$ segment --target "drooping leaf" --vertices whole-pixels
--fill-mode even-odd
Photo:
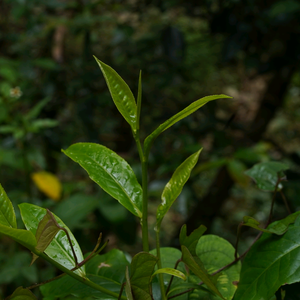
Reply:
[[[158,274],[166,274],[174,276],[183,279],[181,280],[186,280],[186,275],[178,270],[170,268],[162,268],[157,270],[152,274],[152,278],[153,277]]]
[[[44,171],[40,171],[42,172],[36,172],[31,175],[32,179],[36,185],[39,189],[40,190],[50,198],[56,201],[60,200],[62,188],[60,181],[54,174]]]
[[[243,216],[243,225],[248,226],[266,233],[273,233],[279,235],[281,235],[285,233],[288,229],[289,225],[295,222],[300,213],[300,211],[299,211],[292,214],[281,220],[274,222],[268,226],[268,229],[266,229],[259,227],[260,223],[255,219],[251,217],[247,216]]]
[[[235,182],[241,186],[243,187],[247,187],[249,183],[249,177],[244,174],[244,173],[246,170],[246,165],[239,160],[235,159],[230,159],[227,164],[227,169],[230,176],[233,180]]]
[[[193,257],[197,255],[196,252],[196,247],[199,240],[202,235],[203,235],[207,228],[203,225],[201,225],[196,229],[195,229],[188,237],[186,233],[187,231],[186,224],[184,224],[181,229],[179,238],[180,244],[180,245],[184,245],[189,251],[192,255]]]
[[[162,124],[148,136],[145,140],[145,150],[146,156],[149,152],[150,148],[151,145],[158,136],[164,131],[182,119],[186,117],[191,114],[210,101],[222,98],[233,98],[225,95],[210,95],[212,96],[207,96],[200,99],[194,102],[184,109],[166,121]]]
[[[0,224],[4,226],[15,228],[17,228],[16,218],[13,206],[11,202],[1,184],[0,185]]]
[[[217,295],[224,299],[216,286],[212,280],[210,275],[206,272],[208,271],[198,264],[189,251],[187,247],[183,246],[181,246],[182,252],[182,260],[189,268],[193,273],[201,279],[207,287]]]
[[[202,149],[193,154],[184,161],[175,171],[172,177],[165,187],[161,196],[162,202],[159,206],[157,210],[157,216],[156,214],[157,221],[157,225],[159,226],[164,216],[170,208],[174,202],[180,194],[184,185],[187,181],[190,176],[191,172],[198,160],[200,153]]]
[[[94,56],[94,57],[100,68],[104,76],[111,95],[114,102],[117,108],[124,118],[129,124],[135,133],[137,129],[137,108],[135,100],[131,90],[124,80],[120,77],[118,73],[109,66],[105,64],[99,60]]]
[[[246,256],[242,265],[241,276],[234,300],[245,300],[270,299],[280,287],[282,284],[291,284],[300,281],[300,262],[299,258],[300,254],[300,241],[299,237],[300,225],[300,220],[298,217],[294,224],[290,225],[286,233],[280,236],[267,233],[263,233],[261,237],[252,247]]]
[[[76,266],[75,261],[71,247],[66,234],[64,231],[60,230],[55,237],[51,242],[44,252],[51,258],[68,269],[72,269]],[[19,207],[21,212],[21,216],[24,223],[27,229],[29,230],[35,235],[40,222],[46,214],[46,209],[40,207],[35,205],[26,203],[19,204]],[[68,232],[75,252],[77,257],[78,262],[80,262],[84,259],[79,245],[72,233],[68,228],[58,217],[54,215],[55,218],[60,227],[64,227]],[[81,276],[85,276],[85,266],[83,266],[74,272]]]
[[[151,281],[151,277],[153,273],[154,268],[157,262],[157,258],[154,256],[146,252],[140,252],[133,257],[131,264],[131,276],[130,280],[131,280],[132,293],[135,300],[151,300],[150,287]]]
[[[131,287],[130,277],[129,274],[128,267],[126,267],[125,275],[126,279],[125,289],[126,295],[128,300],[134,300],[133,297]]]
[[[132,169],[126,161],[111,150],[99,144],[87,143],[79,143],[71,146],[66,150],[61,150],[70,158],[81,165],[88,173],[91,179],[97,183],[101,188],[117,200],[133,214],[141,218],[142,216],[142,189],[136,178],[136,177]]]
[[[47,210],[47,212],[41,221],[39,222],[35,237],[37,241],[36,250],[43,252],[49,245],[60,229],[57,225],[57,223],[54,218],[51,214],[49,210]],[[31,264],[31,266],[38,257],[37,255],[33,253],[33,256]]]
[[[196,248],[196,252],[198,257],[199,257],[208,273],[211,274],[228,264],[235,260],[235,256],[234,258],[235,249],[229,242],[222,238],[215,235],[205,235],[200,238]],[[217,278],[216,286],[224,298],[224,299],[228,300],[232,299],[234,295],[237,288],[237,284],[235,283],[239,281],[241,266],[240,261],[232,266],[222,271]],[[196,292],[200,299],[207,297],[206,299],[211,300],[220,299],[219,297],[214,295],[205,293],[200,290]]]
[[[256,182],[259,189],[266,191],[274,191],[275,189],[278,178],[278,174],[282,176],[282,172],[288,169],[288,165],[282,163],[276,162],[265,162],[254,165],[251,169],[250,169],[245,172],[245,174],[251,177]],[[282,184],[279,184],[277,188],[282,189]]]
[[[18,287],[14,292],[9,298],[9,300],[37,300],[36,296],[29,290],[22,287]]]

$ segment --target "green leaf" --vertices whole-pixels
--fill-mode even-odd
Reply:
[[[38,102],[24,117],[24,119],[28,121],[29,120],[35,119],[40,113],[41,111],[44,107],[50,100],[51,99],[50,97],[46,97],[46,98]]]
[[[248,226],[266,233],[273,233],[278,235],[282,235],[283,234],[287,231],[290,224],[294,223],[300,213],[300,211],[299,211],[292,214],[281,220],[274,222],[268,226],[268,229],[266,229],[259,227],[260,223],[255,219],[251,217],[245,216],[243,218],[243,225]]]
[[[15,241],[19,243],[30,250],[34,249],[36,245],[36,239],[33,233],[27,230],[22,229],[18,229],[5,226],[1,224],[0,225],[0,233],[5,235],[11,238]]]
[[[151,277],[153,273],[154,268],[157,262],[157,257],[145,252],[140,252],[133,257],[131,264],[131,281],[132,293],[135,300],[152,300],[150,292]]]
[[[117,108],[124,118],[130,125],[134,133],[136,133],[137,127],[137,108],[135,100],[131,90],[124,80],[120,77],[118,73],[109,66],[105,64],[99,60],[94,56],[94,57],[100,68],[104,76],[111,95],[114,102]]]
[[[125,278],[126,276],[126,282],[125,289],[126,295],[128,300],[134,300],[133,297],[131,288],[131,284],[129,274],[128,267],[126,267]]]
[[[14,228],[17,228],[16,218],[13,206],[11,202],[1,184],[0,185],[0,224],[6,226]]]
[[[37,243],[36,250],[41,251],[39,252],[44,252],[45,250],[49,245],[60,229],[57,225],[57,223],[52,215],[48,209],[47,212],[41,221],[39,222],[38,227],[36,233],[36,237]],[[37,255],[33,253],[33,257],[31,262],[31,266],[34,262],[38,257]]]
[[[289,169],[288,165],[282,163],[276,162],[265,162],[254,165],[251,169],[250,169],[245,172],[245,174],[249,176],[254,179],[254,180],[257,184],[258,188],[265,191],[274,191],[275,189],[278,178],[278,175],[281,175],[283,171]],[[282,186],[280,183],[278,187],[278,188],[282,190]]]
[[[132,169],[126,161],[111,150],[101,145],[92,143],[78,143],[71,146],[66,150],[61,150],[70,158],[81,165],[88,173],[91,179],[97,183],[101,188],[117,200],[133,214],[141,218],[142,216],[142,189],[136,178],[136,177]]]
[[[227,164],[227,169],[230,176],[233,180],[233,181],[237,183],[241,186],[243,187],[247,187],[249,183],[249,177],[244,174],[244,173],[246,170],[246,165],[240,161],[235,159],[230,159]]]
[[[56,120],[52,119],[37,119],[33,121],[32,121],[29,127],[30,130],[34,132],[35,132],[41,129],[45,128],[49,128],[57,126],[60,123]]]
[[[18,287],[14,292],[9,298],[9,300],[37,300],[36,296],[29,290],[22,287]]]
[[[174,202],[180,194],[184,185],[187,181],[190,176],[190,174],[197,162],[202,148],[200,150],[193,154],[184,161],[175,171],[172,177],[165,187],[161,196],[162,202],[159,206],[157,210],[157,214],[156,216],[157,220],[157,224],[159,227],[164,216],[170,208]]]
[[[50,244],[44,252],[51,258],[66,268],[70,270],[76,266],[75,261],[72,250],[65,232],[61,230],[57,234]],[[21,203],[19,206],[21,212],[21,216],[26,228],[34,234],[36,234],[37,229],[40,222],[46,214],[46,209],[39,207],[35,205],[26,203]],[[79,263],[84,260],[80,247],[72,233],[68,228],[58,217],[54,215],[55,218],[60,227],[64,227],[69,233],[73,247]],[[83,277],[85,276],[85,266],[83,266],[74,272]]]
[[[210,95],[212,96],[207,96],[200,99],[194,102],[184,109],[166,121],[162,124],[148,136],[145,140],[144,149],[145,147],[145,152],[146,156],[148,156],[150,148],[155,139],[164,131],[182,119],[186,117],[191,114],[210,101],[222,98],[233,98],[225,95]]]
[[[153,277],[158,274],[166,274],[174,276],[183,279],[181,280],[186,280],[186,278],[185,274],[184,274],[178,270],[170,268],[162,268],[157,270],[152,274],[152,278]]]
[[[137,130],[139,130],[140,124],[140,114],[141,110],[142,94],[142,78],[141,80],[142,75],[142,71],[140,71],[139,78],[138,88],[137,105]]]
[[[280,287],[282,284],[291,284],[300,281],[300,262],[299,258],[300,254],[300,241],[299,237],[300,225],[300,218],[297,218],[294,224],[290,225],[287,232],[283,236],[278,236],[268,233],[264,233],[261,237],[252,247],[246,256],[242,265],[241,276],[234,300],[248,300],[267,299],[271,298]]]
[[[213,273],[226,265],[230,263],[235,259],[234,255],[235,251],[234,247],[227,241],[224,239],[215,235],[205,235],[200,238],[196,248],[196,252],[198,257],[199,257],[208,273]],[[240,277],[241,265],[240,261],[232,266],[222,271],[217,278],[216,286],[226,300],[232,299],[234,295],[238,285],[234,282],[238,282]],[[200,300],[206,296],[208,300],[219,299],[219,297],[205,293],[202,291],[197,291]]]
[[[167,295],[168,296],[173,296],[171,295],[176,294],[185,290],[193,289],[196,290],[201,290],[207,293],[212,293],[210,294],[214,295],[211,291],[201,285],[195,283],[189,282],[187,283],[183,283],[171,289],[170,290]],[[198,299],[200,299],[199,297]]]
[[[190,234],[190,236],[187,236],[186,231],[187,233],[187,229],[186,224],[184,224],[181,229],[179,238],[180,244],[186,247],[192,255],[192,256],[196,256],[196,247],[198,242],[200,238],[204,233],[207,229],[204,225],[201,225]]]
[[[190,270],[202,280],[204,284],[217,295],[224,299],[212,280],[211,277],[203,267],[198,264],[189,251],[187,247],[183,246],[181,246],[182,252],[182,261],[188,266]]]

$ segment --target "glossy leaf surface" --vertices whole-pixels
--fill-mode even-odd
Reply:
[[[265,162],[254,165],[251,169],[250,169],[245,172],[245,174],[251,177],[256,182],[259,189],[266,191],[274,191],[275,189],[278,178],[278,174],[282,174],[281,173],[289,168],[288,165],[282,163],[276,162]],[[283,185],[279,184],[278,188],[281,189]]]
[[[71,146],[63,152],[73,160],[81,165],[88,173],[91,179],[97,183],[101,188],[117,200],[133,214],[141,218],[142,216],[142,189],[136,178],[136,177],[132,169],[126,161],[111,150],[101,145],[92,143],[79,143]]]
[[[300,220],[298,217],[294,224],[290,225],[287,232],[283,236],[278,236],[268,233],[264,233],[260,239],[254,244],[246,256],[242,265],[241,276],[234,300],[245,300],[270,299],[282,284],[291,284],[300,281],[300,241],[299,237],[300,225]]]
[[[9,300],[37,300],[36,296],[29,290],[22,287],[18,287],[14,292],[9,298]]]
[[[198,276],[203,283],[212,291],[217,295],[224,299],[214,283],[211,278],[211,277],[203,267],[198,264],[189,251],[187,247],[183,246],[181,246],[182,252],[182,260],[196,276]]]
[[[17,228],[16,218],[13,206],[11,202],[1,184],[0,185],[0,224],[4,226],[15,228]]]
[[[75,260],[73,256],[72,250],[67,237],[64,231],[60,230],[47,248],[44,252],[51,258],[68,269],[71,269],[75,267]],[[23,203],[19,205],[21,216],[26,228],[34,234],[36,234],[37,229],[40,222],[46,214],[46,209],[27,203]],[[75,238],[72,233],[64,223],[56,216],[54,216],[59,226],[64,227],[69,233],[75,253],[79,262],[83,261],[83,256],[80,248]],[[81,276],[85,276],[85,266],[82,267],[74,272]]]
[[[117,108],[124,118],[129,124],[135,133],[137,129],[137,108],[135,100],[131,90],[124,80],[120,77],[118,73],[113,69],[99,60],[94,56],[104,76],[111,95],[114,102]]]
[[[196,164],[198,160],[200,153],[202,149],[193,154],[184,161],[175,171],[172,177],[165,187],[161,196],[162,202],[159,206],[157,210],[157,223],[159,226],[164,216],[170,208],[181,192],[185,183],[186,183],[189,177],[192,170]]]
[[[150,288],[152,273],[153,275],[154,268],[157,262],[157,258],[154,256],[146,252],[140,252],[133,257],[131,264],[131,279],[130,277],[131,283],[132,293],[135,300],[151,300]]]
[[[235,249],[229,242],[222,238],[215,235],[205,235],[200,238],[196,248],[196,252],[198,257],[199,257],[208,273],[211,274],[228,264],[235,260],[235,256],[234,258]],[[241,265],[240,261],[235,264],[219,273],[217,279],[216,286],[224,298],[224,299],[228,300],[232,299],[235,293],[238,285],[234,282],[238,282],[240,277]],[[196,292],[200,299],[205,298],[209,300],[220,299],[219,297],[214,295],[205,293],[200,290]]]
[[[153,277],[158,274],[166,274],[174,276],[183,279],[181,280],[186,280],[186,275],[181,272],[178,270],[171,268],[162,268],[157,270],[153,273],[152,277]]]
[[[210,101],[222,98],[233,98],[225,95],[210,95],[212,96],[207,96],[200,99],[194,102],[184,109],[166,121],[162,124],[148,136],[145,140],[145,153],[147,154],[149,153],[149,149],[154,140],[164,131],[179,121],[191,114]]]
[[[36,249],[41,252],[45,252],[44,251],[48,246],[56,235],[57,233],[60,229],[55,221],[49,210],[47,210],[47,212],[41,221],[39,222],[38,227],[36,233],[36,238],[37,242]],[[31,264],[35,263],[34,262],[38,257],[37,255],[33,253],[33,256]]]

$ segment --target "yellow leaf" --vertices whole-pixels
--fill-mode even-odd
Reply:
[[[40,190],[50,198],[56,201],[60,199],[61,195],[61,191],[62,189],[61,184],[58,178],[54,174],[44,171],[40,171],[42,172],[36,172],[31,175],[32,179],[36,185],[39,189]]]

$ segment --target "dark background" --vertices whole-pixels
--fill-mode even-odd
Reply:
[[[162,244],[176,246],[178,233],[182,224],[186,223],[189,232],[201,224],[208,226],[208,232],[220,235],[234,244],[237,226],[245,214],[264,222],[267,218],[272,195],[258,190],[244,172],[256,163],[264,161],[279,161],[287,163],[290,167],[283,190],[293,210],[299,209],[299,186],[300,76],[299,72],[300,52],[300,2],[295,0],[263,1],[259,0],[153,1],[124,0],[120,1],[85,1],[1,0],[0,5],[0,181],[13,203],[18,217],[17,203],[28,202],[49,208],[64,220],[76,236],[84,252],[92,250],[100,231],[111,240],[107,249],[119,247],[131,254],[141,250],[141,233],[137,220],[92,182],[83,170],[59,151],[77,142],[97,142],[110,148],[129,161],[140,180],[140,171],[137,151],[128,125],[115,108],[100,70],[92,56],[94,55],[117,71],[136,94],[139,70],[143,75],[143,103],[141,117],[141,136],[145,137],[160,124],[195,100],[207,95],[224,93],[235,98],[213,101],[157,138],[151,153],[149,169],[150,209],[149,221],[152,234],[155,221],[155,212],[164,186],[178,165],[194,152],[203,147],[200,159],[187,185],[163,223]],[[0,245],[0,295],[7,296],[18,286],[49,279],[56,271],[41,261],[29,269],[30,254],[3,236]],[[40,192],[31,179],[31,173],[43,169],[56,175],[64,186],[61,201],[55,202]],[[48,102],[37,117],[54,121],[27,128],[23,119],[33,106],[47,98]],[[249,230],[244,232],[241,244],[241,253],[251,242],[256,232]],[[279,196],[275,206],[275,219],[286,216],[285,208]],[[23,94],[18,98],[11,97],[10,90],[18,86]],[[150,235],[151,248],[154,248],[154,236]]]

